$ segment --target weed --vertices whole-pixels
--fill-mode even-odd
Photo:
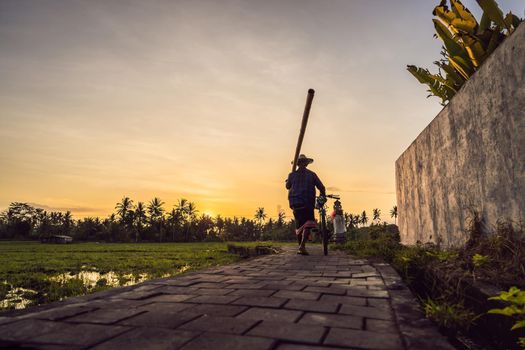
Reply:
[[[490,297],[489,300],[497,300],[503,302],[509,306],[502,308],[495,308],[488,311],[489,314],[497,314],[513,318],[515,322],[511,329],[512,330],[516,330],[521,328],[525,328],[525,291],[520,289],[516,287],[512,287],[507,291],[502,291],[496,296]],[[525,337],[519,337],[519,345],[523,348],[525,348]]]
[[[474,323],[478,316],[469,310],[465,309],[463,305],[459,304],[452,304],[445,301],[440,301],[428,299],[423,302],[426,317],[431,319],[437,323],[440,327],[451,330],[452,329],[463,329],[468,330]]]

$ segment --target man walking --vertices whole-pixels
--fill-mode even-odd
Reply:
[[[298,254],[308,255],[305,245],[309,237],[310,230],[317,227],[314,216],[316,187],[320,192],[320,196],[325,197],[325,187],[315,173],[305,168],[314,161],[303,154],[301,154],[297,160],[298,169],[290,173],[286,182],[286,187],[289,191],[288,196],[290,208],[293,210],[296,226],[296,234],[298,239],[299,247]]]

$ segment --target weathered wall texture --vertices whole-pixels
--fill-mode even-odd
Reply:
[[[522,24],[487,60],[480,69],[465,85],[399,158],[396,162],[396,185],[399,216],[398,223],[403,244],[413,244],[418,241],[439,243],[445,246],[455,246],[463,244],[468,237],[465,233],[471,209],[479,211],[484,218],[488,228],[493,227],[498,219],[525,220],[525,25]]]

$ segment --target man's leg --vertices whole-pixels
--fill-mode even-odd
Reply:
[[[303,235],[301,234],[297,234],[299,235],[296,235],[297,237],[299,247],[302,243],[302,239]]]
[[[304,229],[301,239],[300,246],[300,250],[306,250],[305,247],[305,245],[309,237],[309,233],[310,229]]]

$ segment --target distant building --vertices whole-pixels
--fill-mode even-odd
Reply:
[[[41,237],[41,243],[50,243],[63,244],[70,243],[74,240],[73,239],[71,236],[63,235],[51,235],[49,236]]]

